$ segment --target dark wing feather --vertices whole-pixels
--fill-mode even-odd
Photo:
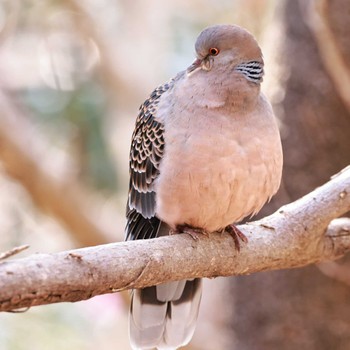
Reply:
[[[126,239],[129,240],[155,238],[157,235],[161,222],[155,215],[156,199],[156,194],[154,190],[153,183],[159,174],[159,167],[164,151],[164,125],[155,119],[160,96],[172,86],[173,80],[159,87],[153,91],[151,95],[140,108],[131,142],[129,170],[130,175],[129,192],[127,207]]]

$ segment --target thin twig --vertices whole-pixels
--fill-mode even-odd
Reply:
[[[31,246],[27,245],[20,245],[22,246],[15,247],[5,252],[1,253],[0,254],[0,260],[4,260],[10,257],[20,253],[21,252],[29,248]]]

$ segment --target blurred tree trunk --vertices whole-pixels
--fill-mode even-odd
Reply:
[[[282,112],[282,130],[285,161],[284,168],[283,190],[268,209],[273,210],[286,201],[296,199],[328,180],[330,176],[350,163],[350,115],[349,106],[339,92],[341,88],[334,79],[332,69],[339,69],[336,63],[328,66],[320,45],[327,44],[328,38],[322,36],[310,23],[313,12],[307,13],[308,6],[325,6],[325,16],[322,20],[330,29],[336,45],[339,49],[337,53],[344,62],[350,62],[350,5],[348,0],[324,1],[301,1],[289,0],[284,2],[282,14],[285,31],[283,46],[277,48],[281,60],[289,72],[285,77],[285,96],[275,109]],[[232,329],[233,342],[236,349],[244,350],[299,349],[338,350],[349,349],[350,339],[350,287],[334,279],[326,277],[315,265],[301,269],[261,273],[232,279],[232,293],[234,297]],[[348,64],[346,73],[350,73]],[[333,50],[327,53],[334,54]]]

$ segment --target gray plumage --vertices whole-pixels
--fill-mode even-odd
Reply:
[[[264,73],[261,50],[252,35],[238,26],[218,25],[205,29],[199,36],[195,44],[197,59],[192,65],[169,82],[157,88],[140,108],[132,140],[130,155],[130,180],[127,212],[126,239],[147,239],[168,235],[170,230],[190,229],[200,229],[210,232],[222,230],[246,216],[258,212],[262,206],[277,190],[280,183],[282,164],[282,154],[278,129],[270,104],[260,92],[260,85]],[[132,349],[175,349],[188,343],[194,332],[201,296],[201,280],[195,279],[186,281],[178,281],[133,291],[130,313],[130,337]]]

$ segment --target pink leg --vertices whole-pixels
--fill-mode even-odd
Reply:
[[[248,243],[248,239],[247,238],[236,226],[232,224],[233,225],[228,225],[225,229],[225,231],[229,233],[232,237],[234,241],[237,251],[240,251],[240,246],[241,248],[240,241],[240,240],[244,242],[244,243]]]

